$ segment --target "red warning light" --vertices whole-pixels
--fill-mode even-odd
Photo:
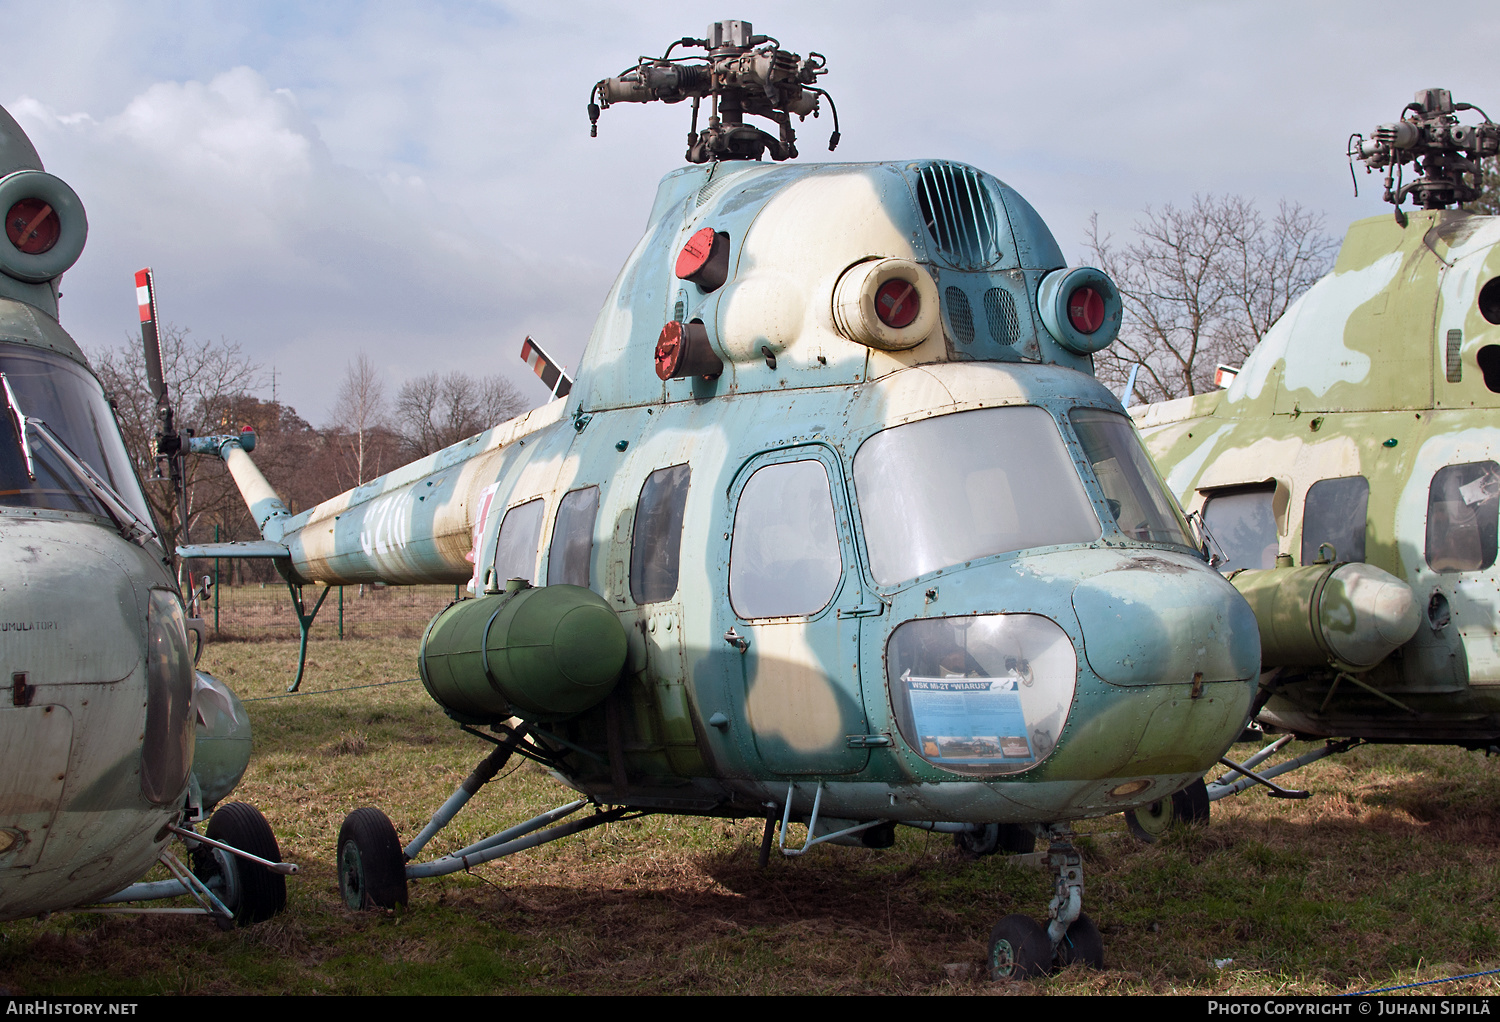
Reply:
[[[60,236],[61,228],[57,214],[50,205],[39,199],[30,198],[20,200],[11,206],[6,216],[6,234],[13,245],[22,252],[31,255],[43,254],[53,248]]]
[[[1083,286],[1074,290],[1070,295],[1068,301],[1068,312],[1069,320],[1074,329],[1083,334],[1092,334],[1102,326],[1104,319],[1104,300],[1097,290],[1089,286]]]
[[[875,312],[880,321],[887,326],[896,329],[900,329],[910,325],[916,318],[920,309],[920,298],[914,285],[906,280],[892,279],[881,285],[875,296]]]

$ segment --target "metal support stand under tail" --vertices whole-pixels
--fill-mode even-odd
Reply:
[[[299,653],[295,678],[286,691],[297,692],[304,674],[308,640],[311,627],[318,612],[333,587],[324,586],[310,613],[304,611],[305,606],[302,595],[302,588],[288,580],[287,585],[292,598],[293,608],[299,623]]]

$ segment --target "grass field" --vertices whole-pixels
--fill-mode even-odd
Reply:
[[[333,597],[318,620],[302,695],[280,699],[296,659],[295,625],[281,589],[225,591],[221,596],[222,641],[209,644],[200,666],[219,675],[249,702],[257,747],[236,798],[259,806],[274,826],[284,857],[303,867],[288,883],[288,910],[270,922],[224,934],[204,919],[63,915],[0,925],[0,984],[11,993],[844,993],[1334,993],[1500,968],[1500,787],[1485,756],[1448,749],[1364,747],[1293,776],[1316,794],[1302,802],[1274,801],[1255,791],[1215,804],[1209,828],[1178,831],[1151,847],[1134,841],[1119,816],[1082,823],[1087,909],[1105,934],[1106,970],[1070,969],[1038,983],[990,984],[979,975],[991,925],[1010,911],[1045,917],[1051,874],[998,858],[962,859],[947,838],[902,828],[895,848],[880,852],[822,845],[801,858],[755,864],[762,824],[655,817],[605,827],[456,875],[414,883],[405,913],[351,914],[339,899],[332,849],[343,816],[357,806],[379,805],[407,841],[487,750],[450,723],[415,681],[335,692],[325,690],[413,679],[417,639],[429,616],[451,599],[451,588],[346,592],[344,641],[336,639]],[[467,842],[570,799],[569,791],[532,763],[491,784],[432,846],[434,853]],[[1448,994],[1495,992],[1494,976],[1427,989]]]

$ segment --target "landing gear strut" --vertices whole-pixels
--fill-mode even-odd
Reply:
[[[1049,905],[1048,924],[1044,926],[1025,915],[1015,914],[1004,917],[992,931],[989,952],[990,977],[995,980],[1032,978],[1075,963],[1095,968],[1103,968],[1103,944],[1099,930],[1088,916],[1082,912],[1083,884],[1081,855],[1073,845],[1070,824],[1054,824],[1047,828],[1049,865],[1057,872],[1054,895]]]

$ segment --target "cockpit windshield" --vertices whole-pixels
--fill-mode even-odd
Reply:
[[[113,517],[79,472],[68,466],[34,428],[28,429],[18,416],[44,422],[47,429],[118,494],[128,508],[145,523],[152,519],[110,408],[97,381],[82,366],[59,354],[26,346],[0,343],[0,369],[9,392],[0,391],[0,505],[83,512]]]
[[[1119,414],[1097,409],[1080,408],[1071,412],[1070,418],[1118,528],[1133,540],[1194,546],[1179,508],[1160,480],[1129,419]]]
[[[862,444],[854,459],[855,484],[873,575],[880,584],[892,584],[947,566],[998,553],[1063,543],[1086,543],[1101,538],[1101,526],[1053,415],[1036,406],[1013,406],[954,413],[900,425],[877,433]]]

